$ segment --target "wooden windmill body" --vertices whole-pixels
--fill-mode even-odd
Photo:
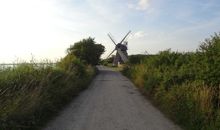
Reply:
[[[113,66],[117,66],[119,64],[128,62],[128,58],[127,47],[127,42],[125,41],[126,37],[130,34],[131,31],[129,31],[121,41],[121,43],[120,41],[117,45],[115,41],[115,39],[114,41],[112,37],[109,33],[108,35],[111,40],[115,45],[115,49],[109,54],[107,58],[108,58],[116,51],[117,51],[115,56],[114,57],[113,62]]]

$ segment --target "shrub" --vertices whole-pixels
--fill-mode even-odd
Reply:
[[[124,69],[123,73],[133,80],[133,81],[143,92],[147,93],[160,108],[175,121],[185,128],[191,130],[215,130],[220,129],[220,88],[219,90],[220,82],[220,34],[216,34],[210,38],[205,40],[200,46],[196,52],[189,52],[185,53],[173,52],[169,49],[164,51],[162,51],[155,55],[150,55],[142,60],[143,61],[136,64],[131,64]]]
[[[87,64],[96,65],[100,62],[100,56],[104,53],[105,49],[105,47],[104,46],[100,44],[96,44],[96,41],[95,43],[94,38],[90,38],[89,36],[89,38],[81,40],[82,41],[77,42],[73,45],[69,46],[71,47],[67,49],[67,53],[73,55],[74,55],[82,61]]]

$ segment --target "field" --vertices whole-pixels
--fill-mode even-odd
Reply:
[[[123,73],[128,77],[138,86],[140,90],[148,96],[153,102],[157,106],[168,116],[173,119],[176,123],[181,125],[184,129],[191,130],[216,130],[220,129],[220,34],[216,34],[212,36],[204,41],[195,52],[172,52],[169,48],[169,50],[162,51],[155,55],[131,57],[130,63],[124,68]]]

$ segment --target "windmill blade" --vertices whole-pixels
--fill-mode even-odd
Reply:
[[[114,54],[115,48],[108,56],[106,59],[108,59],[112,54],[113,52]]]
[[[114,44],[117,45],[115,41],[114,41],[110,35],[109,33],[108,35],[109,37]]]
[[[122,49],[118,48],[117,51],[119,54],[124,63],[128,61],[127,55],[126,57],[125,54],[120,50]]]
[[[109,33],[109,36],[112,38],[115,43],[117,43],[117,42],[111,33]]]
[[[122,43],[129,34],[130,33],[132,32],[130,30],[125,36],[120,43]]]

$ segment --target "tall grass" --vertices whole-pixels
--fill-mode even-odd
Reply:
[[[82,64],[77,58],[71,55],[64,58],[53,67],[49,66],[39,66],[37,67],[33,64],[21,64],[14,68],[7,68],[0,70],[0,130],[25,130],[40,129],[47,120],[52,116],[83,89],[86,87],[91,80],[94,74],[94,71],[93,67]]]
[[[216,34],[210,38],[205,40],[199,47],[199,49],[195,52],[180,53],[178,52],[171,52],[171,50],[160,51],[157,55],[145,57],[140,63],[136,64],[131,64],[127,66],[124,70],[124,74],[131,78],[136,85],[153,100],[155,104],[159,106],[166,114],[176,122],[186,129],[193,130],[220,130],[220,34]]]

